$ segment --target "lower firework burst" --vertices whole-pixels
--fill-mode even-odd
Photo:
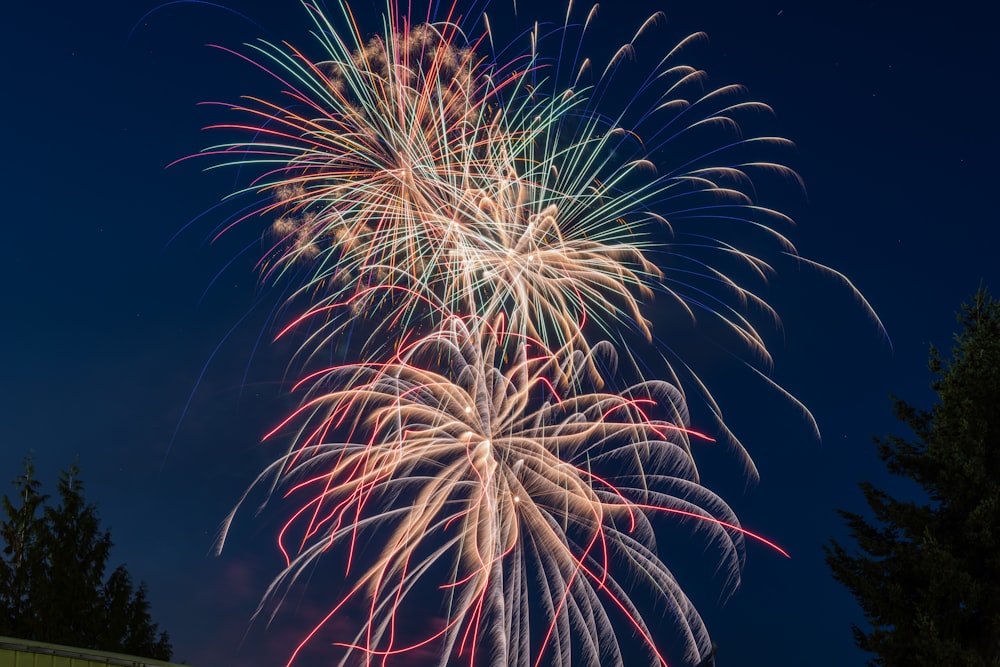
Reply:
[[[332,367],[304,380],[308,396],[279,430],[293,429],[296,446],[260,477],[262,484],[276,477],[288,501],[300,500],[278,539],[288,567],[270,589],[276,598],[324,554],[341,553],[349,590],[307,637],[312,638],[353,599],[362,600],[369,612],[352,641],[334,639],[346,652],[345,665],[354,653],[380,660],[433,643],[441,648],[441,665],[461,656],[490,655],[492,665],[531,665],[544,657],[552,665],[622,663],[617,618],[641,637],[653,662],[664,662],[633,594],[662,603],[683,629],[686,657],[696,659],[709,649],[708,635],[699,617],[657,551],[654,524],[668,516],[697,521],[720,552],[730,576],[738,576],[745,532],[724,502],[699,484],[690,449],[692,438],[705,438],[688,429],[685,403],[675,387],[660,381],[643,382],[617,394],[582,390],[590,379],[573,376],[571,369],[591,366],[568,358],[580,352],[546,350],[541,342],[455,316],[432,334],[404,345],[392,361]],[[444,614],[441,629],[417,640],[401,641],[400,620],[427,613],[434,595]],[[613,355],[605,345],[589,353]]]

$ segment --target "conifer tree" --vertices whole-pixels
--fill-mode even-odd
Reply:
[[[39,514],[47,497],[39,492],[40,482],[34,477],[34,468],[29,458],[24,460],[23,473],[14,480],[16,507],[6,495],[2,498],[2,508],[7,520],[0,524],[0,537],[3,541],[3,556],[0,560],[0,601],[3,605],[0,611],[0,634],[12,634],[11,629],[24,628],[24,632],[33,633],[37,623],[34,607],[31,603],[32,583],[43,578],[44,559],[41,552],[39,524]]]
[[[83,485],[76,465],[61,473],[57,491],[58,505],[47,504],[48,497],[41,494],[31,461],[26,459],[23,474],[13,481],[17,495],[13,501],[5,495],[1,504],[6,518],[0,524],[0,534],[5,542],[0,566],[0,635],[168,660],[173,652],[168,636],[160,632],[151,619],[145,585],[135,587],[127,570],[121,565],[105,578],[112,542],[109,531],[102,531],[96,505],[85,502]]]
[[[981,289],[957,316],[961,327],[950,359],[943,359],[936,349],[931,349],[930,364],[937,401],[928,412],[895,398],[895,415],[913,431],[913,439],[892,436],[876,439],[879,456],[891,473],[914,480],[925,496],[917,500],[896,498],[864,481],[860,486],[875,518],[873,522],[855,513],[840,510],[858,547],[853,552],[832,540],[825,553],[835,578],[849,588],[861,606],[872,629],[853,628],[858,647],[875,655],[869,664],[882,667],[1000,667],[1000,304]]]

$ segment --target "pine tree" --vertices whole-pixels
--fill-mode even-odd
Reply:
[[[122,565],[105,578],[112,543],[110,532],[102,531],[96,506],[85,501],[76,464],[61,474],[58,486],[58,505],[45,504],[48,497],[40,495],[30,461],[25,461],[25,472],[13,482],[21,504],[16,505],[5,495],[2,506],[6,516],[0,527],[5,544],[0,576],[0,603],[3,607],[0,619],[0,633],[20,638],[169,660],[172,650],[168,636],[160,632],[151,620],[145,586],[134,587],[131,577]]]
[[[16,508],[6,495],[2,500],[2,508],[7,518],[0,526],[0,537],[4,542],[3,554],[0,563],[0,634],[7,635],[16,635],[22,632],[34,633],[37,622],[34,607],[30,604],[32,583],[43,578],[44,559],[41,554],[40,534],[38,530],[39,512],[47,497],[39,492],[40,483],[34,476],[34,469],[29,458],[24,460],[24,472],[14,480],[15,496],[20,502]]]
[[[101,628],[102,591],[105,571],[112,544],[109,532],[100,532],[100,523],[95,505],[86,503],[83,497],[83,487],[77,467],[73,465],[70,469],[61,473],[58,488],[59,505],[45,508],[42,541],[47,559],[47,577],[34,583],[33,602],[45,610],[47,623],[58,629],[59,643],[75,646],[86,646]]]
[[[879,456],[891,473],[911,479],[925,492],[926,500],[900,500],[864,481],[860,486],[876,520],[872,522],[855,513],[840,510],[861,553],[850,553],[834,540],[825,550],[834,577],[850,589],[862,608],[872,630],[852,629],[858,646],[876,657],[868,664],[885,667],[907,666],[1000,667],[1000,304],[981,289],[959,314],[960,331],[950,360],[943,359],[935,348],[930,351],[930,370],[937,378],[931,383],[938,400],[928,412],[895,398],[895,413],[916,436],[911,441],[895,436],[876,439]]]

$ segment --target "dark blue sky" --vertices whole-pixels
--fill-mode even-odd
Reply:
[[[288,405],[279,385],[288,350],[256,345],[267,315],[260,308],[242,321],[258,294],[251,260],[238,254],[255,236],[255,230],[209,245],[204,239],[221,220],[209,214],[177,233],[234,187],[234,172],[202,173],[197,162],[164,167],[212,142],[200,129],[224,114],[197,103],[271,91],[269,82],[229,55],[203,47],[208,41],[234,47],[260,36],[311,45],[307,17],[296,1],[233,0],[225,5],[257,22],[203,3],[169,3],[141,20],[157,4],[138,1],[56,2],[7,8],[1,58],[5,66],[3,190],[6,252],[0,267],[4,399],[0,408],[0,483],[12,478],[29,451],[47,481],[76,458],[117,544],[112,557],[148,583],[155,617],[174,639],[175,658],[202,667],[273,664],[288,646],[288,626],[295,615],[308,616],[306,599],[269,635],[256,625],[244,641],[247,619],[279,562],[272,544],[275,517],[243,520],[233,548],[218,558],[208,556],[218,524],[270,455],[256,443]],[[704,29],[712,41],[696,55],[716,83],[738,82],[776,109],[776,130],[798,145],[791,162],[806,181],[808,197],[791,194],[784,203],[799,225],[790,235],[803,255],[845,273],[873,304],[892,338],[892,350],[848,292],[828,277],[795,269],[780,276],[768,291],[783,319],[783,329],[769,336],[776,359],[773,377],[812,409],[824,436],[818,443],[792,407],[723,363],[707,371],[729,419],[762,471],[760,484],[744,489],[736,462],[709,466],[706,485],[721,492],[749,528],[773,538],[793,555],[790,561],[750,544],[742,588],[722,606],[719,582],[702,582],[696,560],[713,558],[692,544],[690,590],[719,646],[719,665],[824,666],[863,664],[864,656],[852,646],[849,625],[860,620],[851,596],[828,576],[820,545],[844,532],[832,508],[862,509],[858,480],[890,484],[874,457],[871,435],[899,431],[891,415],[889,392],[925,406],[931,399],[926,363],[929,345],[949,347],[956,309],[982,282],[1000,291],[997,251],[995,71],[1000,56],[983,3],[961,0],[936,13],[873,2],[630,2],[629,17],[666,10],[671,40]],[[609,32],[619,15],[606,12]]]

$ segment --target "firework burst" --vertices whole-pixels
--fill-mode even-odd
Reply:
[[[331,339],[366,313],[375,325],[412,328],[431,318],[457,312],[487,317],[503,313],[527,334],[562,344],[577,339],[586,325],[616,338],[624,322],[648,338],[652,332],[639,304],[656,290],[688,309],[713,313],[759,353],[766,355],[765,343],[743,311],[748,300],[767,310],[766,304],[734,277],[745,270],[762,279],[771,270],[767,261],[742,248],[748,242],[719,221],[734,221],[772,240],[781,251],[795,251],[785,237],[766,222],[788,222],[781,214],[752,204],[749,170],[772,170],[793,178],[791,170],[773,162],[735,162],[747,146],[787,144],[774,137],[740,137],[737,124],[739,115],[768,110],[763,104],[743,100],[738,86],[702,92],[702,72],[675,63],[680,46],[665,57],[639,88],[648,96],[655,89],[656,107],[640,111],[627,104],[613,118],[598,111],[619,63],[634,47],[626,44],[596,83],[586,84],[592,65],[584,60],[566,87],[536,51],[500,64],[477,54],[487,40],[457,46],[466,36],[451,23],[414,26],[390,12],[401,23],[366,41],[355,28],[344,41],[322,13],[312,10],[325,54],[315,61],[286,46],[253,45],[261,66],[282,83],[291,102],[283,105],[255,98],[231,107],[250,121],[215,126],[246,131],[251,140],[210,147],[205,153],[241,167],[255,165],[264,171],[243,193],[268,197],[254,212],[275,219],[261,267],[266,280],[293,279],[304,322],[316,328],[312,351],[325,349]],[[679,164],[661,169],[650,156],[667,154],[691,134],[710,127],[720,130],[708,152],[678,155]],[[647,256],[672,232],[666,273]],[[328,315],[349,300],[353,309],[334,322]],[[638,126],[656,128],[641,140]],[[542,39],[536,27],[531,44]]]
[[[300,408],[277,430],[293,429],[295,447],[258,478],[261,485],[278,481],[287,501],[300,500],[278,538],[288,566],[269,591],[277,599],[322,555],[341,549],[350,593],[332,608],[335,615],[353,596],[366,600],[369,615],[351,642],[342,643],[348,658],[357,651],[370,660],[400,654],[435,639],[442,641],[442,665],[452,656],[491,654],[494,664],[529,665],[546,655],[552,665],[621,663],[621,644],[612,621],[619,614],[643,640],[652,659],[663,662],[632,592],[662,598],[684,632],[686,657],[694,660],[708,648],[708,632],[658,553],[654,523],[667,517],[700,521],[732,579],[738,577],[745,532],[725,502],[700,485],[691,454],[691,438],[708,440],[688,428],[685,402],[675,387],[662,381],[646,381],[618,393],[579,391],[590,379],[572,377],[572,368],[588,368],[517,334],[453,317],[438,331],[407,344],[388,362],[345,365],[322,370],[302,381],[307,391]],[[443,630],[417,641],[403,642],[395,636],[398,619],[427,611],[429,590],[439,590],[448,616]],[[599,345],[590,353],[614,355],[609,345]],[[308,634],[314,636],[329,619],[329,615]]]
[[[798,183],[787,167],[746,155],[788,145],[782,138],[741,134],[739,119],[769,110],[733,85],[705,91],[705,74],[678,61],[686,39],[633,84],[634,95],[620,96],[620,70],[660,15],[651,17],[602,69],[577,54],[597,8],[575,25],[530,30],[528,52],[499,58],[487,19],[464,30],[453,5],[442,21],[415,21],[390,2],[380,33],[366,37],[345,4],[340,28],[308,3],[322,55],[314,59],[288,45],[252,44],[247,59],[282,83],[286,100],[249,99],[229,107],[244,120],[217,126],[247,137],[205,150],[219,163],[259,169],[259,176],[240,192],[258,202],[233,224],[260,217],[270,221],[260,268],[265,281],[286,285],[288,323],[279,334],[300,336],[300,405],[268,438],[287,437],[291,446],[257,481],[295,509],[277,540],[287,563],[263,602],[278,601],[328,551],[342,554],[348,589],[314,625],[295,655],[337,616],[362,603],[367,611],[352,640],[337,639],[344,661],[386,662],[432,643],[444,665],[457,655],[498,665],[622,664],[622,633],[640,636],[651,664],[667,664],[642,611],[652,601],[665,606],[679,627],[684,658],[697,662],[711,649],[705,626],[664,562],[654,529],[658,521],[681,520],[703,530],[733,583],[738,579],[746,535],[726,503],[700,484],[692,447],[708,438],[690,429],[684,377],[715,406],[698,376],[663,359],[666,381],[643,379],[639,357],[660,354],[642,304],[659,295],[689,314],[709,313],[766,362],[767,348],[748,311],[773,312],[755,292],[772,268],[755,248],[796,255],[781,229],[791,222],[779,212],[754,204],[752,175],[767,171]],[[404,636],[398,620],[438,597],[443,627],[414,642]],[[357,327],[369,340],[349,363],[322,366],[336,340]],[[554,35],[563,46],[556,61],[545,60],[539,45]],[[616,349],[630,363],[620,392]],[[630,343],[646,340],[648,354],[634,352]]]

